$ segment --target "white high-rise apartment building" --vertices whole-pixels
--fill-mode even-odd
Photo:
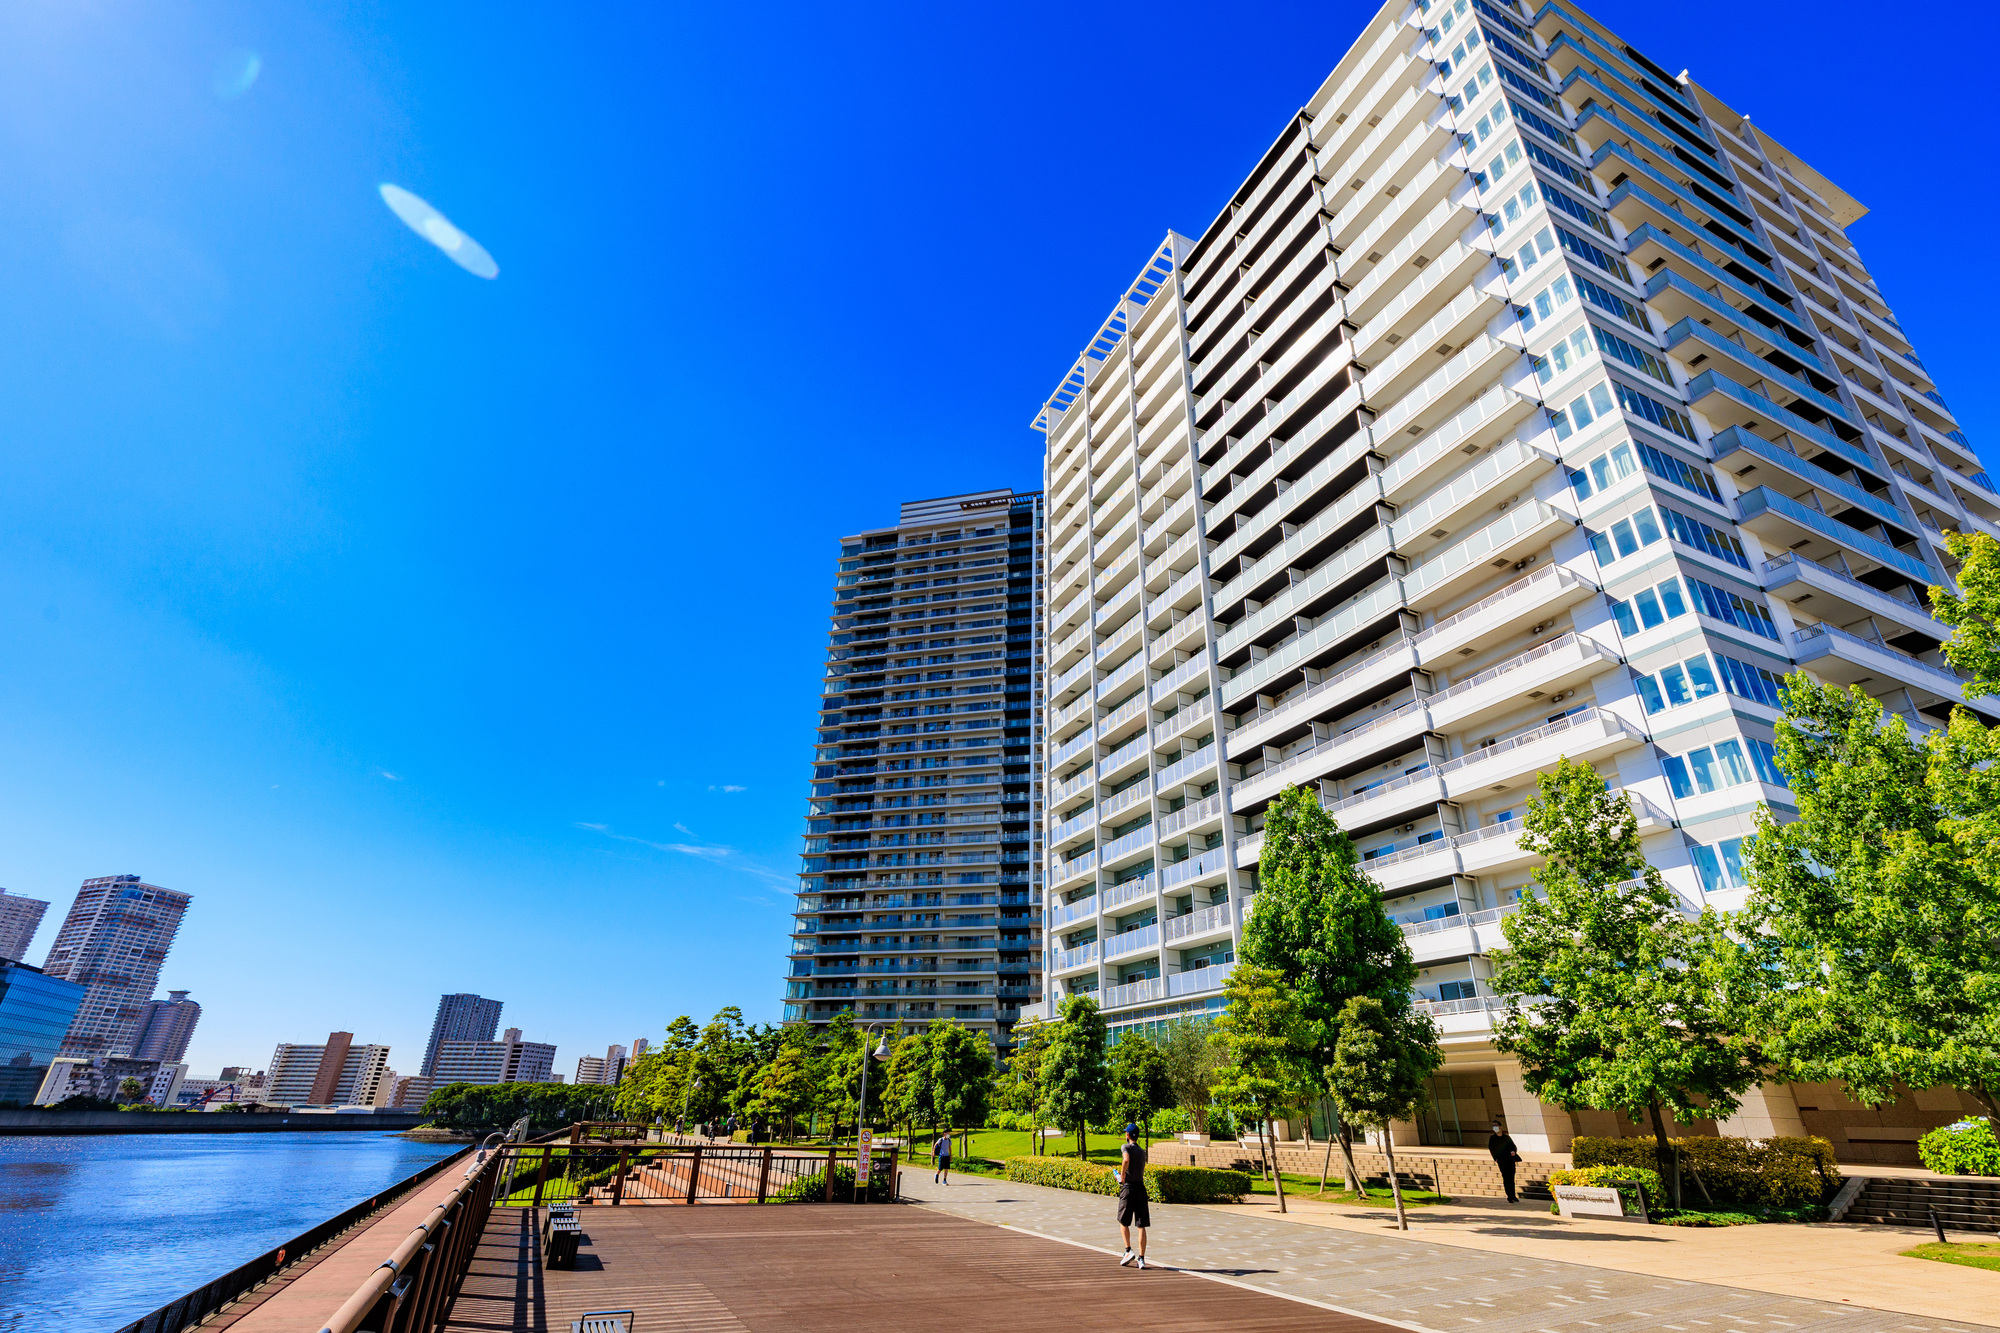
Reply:
[[[1391,0],[1198,240],[1169,232],[1034,421],[1045,435],[1048,518],[1048,974],[1051,998],[1093,991],[1116,1030],[1215,1010],[1253,892],[1263,810],[1288,783],[1314,789],[1359,846],[1423,969],[1418,988],[1448,1044],[1436,1111],[1411,1136],[1456,1145],[1501,1112],[1523,1148],[1565,1148],[1572,1133],[1618,1133],[1614,1118],[1539,1106],[1492,1042],[1488,955],[1534,869],[1516,834],[1538,774],[1569,755],[1631,794],[1647,852],[1688,906],[1741,903],[1740,845],[1761,802],[1783,815],[1794,801],[1771,760],[1778,678],[1794,669],[1861,686],[1921,730],[1939,725],[1962,693],[1925,604],[1925,585],[1951,581],[1943,530],[2000,532],[1998,493],[1844,231],[1864,208],[1707,90],[1670,74],[1575,7],[1486,0]],[[1730,1126],[1741,1133],[1802,1132],[1789,1088],[1765,1087]]]
[[[860,1022],[923,1023],[949,1017],[989,1036],[1003,1052],[1022,1009],[1041,997],[1040,617],[1042,496],[1001,489],[903,504],[896,526],[843,538],[837,563],[824,690],[783,1021],[821,1027],[844,1011]]]
[[[44,973],[87,986],[88,991],[63,1043],[62,1054],[86,1059],[132,1054],[143,1007],[157,989],[160,970],[192,897],[143,882],[139,875],[126,874],[84,880],[42,967]]]
[[[48,902],[10,893],[4,888],[0,888],[0,961],[22,961],[49,905]]]

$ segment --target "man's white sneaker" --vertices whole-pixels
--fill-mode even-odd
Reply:
[[[1128,1249],[1119,1261],[1119,1266],[1127,1266],[1133,1263],[1135,1258],[1134,1252]]]
[[[1140,1269],[1144,1270],[1147,1266],[1145,1257],[1142,1255],[1137,1257],[1136,1266]]]

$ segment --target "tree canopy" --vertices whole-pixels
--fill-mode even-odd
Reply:
[[[1101,1123],[1109,1110],[1111,1089],[1105,1058],[1106,1024],[1092,996],[1073,994],[1062,1001],[1059,1020],[1049,1038],[1040,1066],[1044,1110],[1053,1123],[1075,1132],[1079,1160],[1086,1155],[1086,1129],[1092,1123]]]

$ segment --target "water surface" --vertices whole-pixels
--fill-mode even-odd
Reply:
[[[370,1130],[52,1137],[0,1135],[0,1330],[60,1327],[70,1333],[110,1333],[457,1150],[457,1145],[421,1143]]]

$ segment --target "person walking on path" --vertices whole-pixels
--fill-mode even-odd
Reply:
[[[935,1167],[934,1182],[940,1182],[948,1186],[952,1152],[952,1137],[948,1129],[937,1137],[932,1146]]]
[[[1517,1202],[1515,1178],[1516,1164],[1521,1161],[1521,1157],[1511,1136],[1506,1133],[1503,1123],[1495,1119],[1491,1126],[1491,1134],[1487,1147],[1501,1174],[1506,1196],[1510,1203]]]
[[[1127,1124],[1124,1129],[1125,1141],[1121,1148],[1121,1162],[1115,1173],[1118,1185],[1117,1214],[1125,1249],[1120,1266],[1136,1264],[1138,1269],[1146,1269],[1146,1231],[1150,1227],[1149,1204],[1144,1181],[1148,1153],[1138,1142],[1139,1127],[1135,1124]],[[1137,1232],[1136,1252],[1133,1239],[1135,1228]]]

